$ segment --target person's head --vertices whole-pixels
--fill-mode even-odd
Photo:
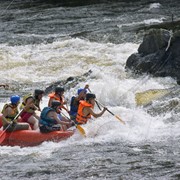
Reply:
[[[86,89],[80,88],[79,88],[77,92],[78,96],[80,95],[79,99],[80,98],[81,99],[85,99],[87,91]]]
[[[39,89],[35,89],[34,92],[34,98],[37,99],[41,100],[44,93],[44,91]]]
[[[27,101],[29,102],[30,101],[31,102],[32,101],[33,103],[34,99],[34,98],[32,94],[28,94],[24,96],[23,99],[23,103],[25,103],[26,105]]]
[[[14,95],[10,97],[10,100],[12,105],[16,105],[17,106],[19,104],[20,100],[20,96],[16,95]]]
[[[63,87],[56,87],[55,90],[55,94],[57,94],[61,96],[64,92],[65,91]]]
[[[61,104],[59,101],[53,100],[51,104],[51,108],[53,108],[56,112],[57,109]]]
[[[89,93],[87,93],[86,96],[86,101],[89,102],[89,103],[94,105],[95,103],[95,98],[96,98],[95,94]]]

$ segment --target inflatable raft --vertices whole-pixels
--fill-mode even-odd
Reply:
[[[22,130],[11,132],[5,132],[2,130],[0,130],[0,138],[1,142],[0,145],[13,146],[27,147],[30,146],[36,146],[42,143],[43,142],[48,141],[59,142],[68,138],[73,135],[74,131],[73,130],[63,131],[55,131],[48,133],[42,133],[32,130]],[[1,114],[0,116],[0,128],[2,124],[1,121]]]
[[[3,140],[1,144],[0,145],[13,146],[27,147],[30,146],[36,146],[42,143],[43,142],[48,141],[59,142],[68,138],[73,135],[74,131],[71,130],[67,131],[55,131],[48,133],[41,133],[36,131],[30,130],[25,130],[15,131],[10,133],[6,132],[4,134],[2,130],[0,130],[0,138],[3,138]]]

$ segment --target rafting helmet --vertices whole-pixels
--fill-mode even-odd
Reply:
[[[86,101],[90,100],[91,99],[95,99],[96,98],[95,94],[89,93],[87,93],[86,96]]]
[[[53,100],[51,104],[51,108],[55,109],[62,104],[58,101],[57,100]]]
[[[77,92],[78,94],[79,95],[83,90],[85,94],[86,92],[87,94],[87,90],[82,88],[79,88]]]
[[[10,97],[11,104],[17,104],[20,100],[20,96],[16,95],[14,95]]]
[[[55,93],[64,92],[65,91],[63,87],[56,87],[55,89]]]

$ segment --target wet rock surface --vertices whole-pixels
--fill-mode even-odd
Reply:
[[[129,70],[135,74],[141,74],[145,73],[150,74],[156,77],[165,77],[170,76],[176,79],[178,84],[180,83],[180,31],[173,32],[165,29],[152,29],[148,31],[148,32],[144,37],[143,41],[140,45],[138,49],[138,53],[132,54],[127,60],[126,65],[126,69]]]

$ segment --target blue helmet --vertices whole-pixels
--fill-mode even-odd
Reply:
[[[87,90],[82,88],[79,88],[77,92],[78,94],[79,95],[83,90],[86,94],[87,92]]]
[[[20,100],[20,96],[16,95],[14,95],[10,97],[10,100],[12,104],[17,104]]]

